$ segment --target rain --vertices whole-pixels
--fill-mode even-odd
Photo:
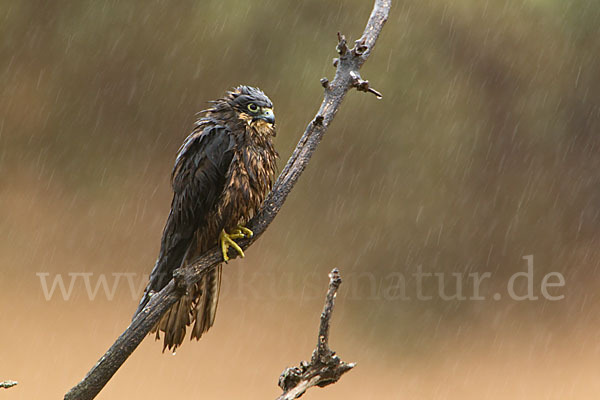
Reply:
[[[309,164],[271,226],[245,254],[225,265],[215,326],[197,342],[187,339],[172,357],[152,335],[144,340],[97,398],[277,398],[277,380],[282,370],[309,358],[315,345],[330,270],[338,267],[343,278],[332,320],[330,346],[343,359],[358,365],[334,385],[306,392],[311,399],[596,399],[600,391],[597,372],[600,361],[600,155],[600,3],[589,0],[394,0],[390,17],[361,74],[384,97],[350,90]],[[129,1],[47,2],[0,2],[0,265],[4,276],[0,281],[0,381],[18,381],[18,385],[0,390],[7,399],[60,398],[76,384],[129,325],[157,256],[172,197],[171,172],[178,149],[209,101],[242,83],[259,87],[273,100],[277,124],[275,142],[281,170],[324,97],[320,78],[334,79],[337,33],[345,34],[351,46],[360,36],[373,6],[372,1]]]

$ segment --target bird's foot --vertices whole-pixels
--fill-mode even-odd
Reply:
[[[233,247],[243,259],[245,255],[242,249],[234,240],[235,239],[247,238],[252,237],[253,233],[252,231],[240,225],[230,232],[229,234],[223,229],[220,234],[219,239],[220,243],[224,261],[229,261],[228,253],[229,247]]]
[[[242,235],[242,237],[246,238],[250,238],[253,237],[253,232],[249,229],[241,225],[238,225],[232,232],[232,233]]]

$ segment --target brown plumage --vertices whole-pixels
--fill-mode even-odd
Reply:
[[[185,140],[178,153],[172,175],[172,186],[174,194],[170,213],[163,232],[160,252],[136,314],[142,310],[149,300],[151,294],[159,291],[171,280],[174,269],[189,265],[191,260],[217,244],[221,231],[230,232],[239,225],[245,225],[257,211],[273,184],[277,154],[272,143],[275,132],[271,101],[260,89],[240,85],[220,99],[212,102],[212,107],[204,111],[204,116],[197,121],[195,129]],[[157,340],[164,331],[164,347],[173,350],[182,343],[188,326],[192,325],[191,338],[199,339],[214,323],[221,281],[221,264],[208,273],[164,315],[154,330]]]

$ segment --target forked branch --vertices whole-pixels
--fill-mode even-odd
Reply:
[[[356,363],[348,363],[341,361],[329,347],[329,335],[330,321],[334,306],[334,302],[337,292],[342,281],[338,270],[334,269],[329,275],[329,286],[326,297],[324,309],[321,315],[319,333],[316,347],[312,355],[310,362],[302,361],[298,367],[287,368],[281,375],[279,379],[279,385],[285,392],[276,400],[292,400],[300,397],[305,393],[308,388],[315,386],[323,387],[336,382],[340,379],[342,375],[354,367]]]
[[[241,240],[237,243],[245,250],[261,236],[280,210],[289,193],[308,163],[316,148],[336,114],[346,93],[352,88],[369,91],[381,96],[378,92],[369,89],[368,82],[361,79],[358,71],[370,54],[389,14],[392,0],[376,0],[371,14],[363,34],[352,49],[348,48],[344,35],[339,35],[337,49],[339,57],[335,63],[336,71],[334,79],[325,85],[324,98],[317,114],[309,124],[257,216],[246,226],[254,232],[254,237]],[[145,308],[137,315],[128,327],[81,381],[65,395],[65,400],[91,400],[97,395],[167,310],[186,292],[186,288],[199,281],[203,274],[222,262],[222,254],[216,246],[194,261],[193,267],[175,271],[173,279],[158,293],[152,296]],[[229,252],[230,258],[235,258],[234,249]]]

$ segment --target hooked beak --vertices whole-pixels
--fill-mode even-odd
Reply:
[[[274,124],[275,122],[275,117],[272,109],[270,108],[262,108],[262,113],[254,118],[255,120],[260,119],[266,121],[267,123]]]

